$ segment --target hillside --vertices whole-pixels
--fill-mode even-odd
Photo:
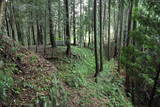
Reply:
[[[17,105],[21,104],[20,105],[32,103],[34,100],[38,100],[42,96],[49,96],[49,92],[51,88],[52,87],[53,87],[52,79],[54,75],[54,71],[55,73],[57,71],[53,64],[46,60],[42,57],[28,50],[20,45],[16,42],[8,38],[4,37],[0,39],[0,58],[1,56],[0,63],[0,72],[1,70],[0,80],[1,86],[0,91],[1,95],[0,97],[2,105],[6,105],[10,104]]]
[[[0,107],[20,106],[43,107],[160,107],[160,13],[160,4],[159,0],[0,0]]]
[[[0,80],[1,84],[0,94],[1,92],[1,105],[18,105],[16,104],[24,105],[43,104],[52,105],[63,106],[67,104],[67,107],[77,107],[82,106],[86,107],[110,106],[108,107],[130,106],[132,105],[127,101],[123,88],[123,78],[118,76],[115,72],[116,68],[116,64],[114,60],[112,60],[109,62],[105,62],[105,71],[101,73],[98,79],[99,83],[96,84],[93,77],[95,64],[94,63],[94,56],[91,50],[83,48],[73,47],[74,56],[70,58],[66,57],[64,52],[66,48],[62,47],[58,47],[54,54],[54,58],[49,60],[50,61],[45,60],[42,56],[36,54],[30,51],[18,44],[14,41],[5,37],[0,39],[0,52],[1,62],[0,66],[1,74]]]

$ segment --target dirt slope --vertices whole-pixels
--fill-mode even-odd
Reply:
[[[7,37],[0,37],[0,54],[2,54],[4,58],[9,60],[16,64],[16,67],[22,72],[19,72],[13,75],[14,81],[14,86],[13,90],[9,91],[8,95],[10,96],[11,102],[5,102],[6,105],[11,104],[26,104],[34,102],[32,101],[34,100],[40,96],[44,96],[49,95],[49,87],[51,87],[52,83],[52,75],[54,75],[53,71],[54,72],[56,72],[56,69],[54,65],[40,56],[28,50],[9,38]],[[18,90],[16,89],[20,90],[15,94],[14,90]]]

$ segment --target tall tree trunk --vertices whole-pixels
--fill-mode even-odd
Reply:
[[[40,44],[40,32],[39,27],[38,18],[36,21],[37,33],[37,41],[39,47]]]
[[[132,86],[131,84],[132,88],[131,92],[132,96],[132,102],[135,106],[135,88],[136,80],[135,82],[133,78],[131,82]],[[133,20],[133,30],[132,28],[133,31],[136,30],[137,25],[137,21],[135,20]],[[134,0],[134,8],[137,8],[138,6],[139,0]],[[132,58],[132,62],[135,63],[135,59],[136,59],[134,55]],[[133,45],[135,45],[135,40],[133,38]],[[134,72],[133,70],[132,72]]]
[[[27,37],[28,49],[30,49],[31,41],[30,35],[31,33],[30,25],[28,25],[28,35],[26,35]]]
[[[21,45],[24,45],[23,38],[22,36],[20,24],[17,22],[16,23],[16,28],[18,39],[19,42],[23,44]]]
[[[89,20],[88,25],[88,47],[90,47],[91,41],[91,30],[92,32],[91,28],[92,30],[91,19],[90,21],[91,17],[91,8],[90,10],[91,6],[91,2],[92,4],[91,0],[88,0],[88,22]]]
[[[0,0],[0,28],[1,30],[3,20],[4,12],[5,4],[5,0]]]
[[[91,41],[91,31],[89,27],[88,36],[88,47],[90,47]]]
[[[106,0],[104,1],[104,5],[103,18],[103,31],[104,33],[106,22],[106,13],[107,7]]]
[[[59,0],[58,3],[58,32],[59,40],[61,37],[61,29],[60,25],[61,19],[61,0]]]
[[[43,30],[44,28],[44,57],[46,53],[47,38],[47,9],[45,7],[45,24]]]
[[[6,5],[5,12],[5,20],[6,26],[7,34],[10,38],[11,34],[10,36],[9,24],[7,11],[7,7]]]
[[[75,7],[75,0],[73,2],[73,35],[74,43],[72,44],[76,45],[76,18],[75,14],[76,16]]]
[[[34,26],[32,23],[32,33],[33,45],[36,45],[35,35]]]
[[[129,7],[129,11],[128,24],[127,38],[127,44],[126,45],[128,46],[130,42],[130,39],[129,34],[131,30],[132,14],[133,2],[133,0],[131,0],[130,3]],[[130,67],[126,66],[126,81],[125,79],[126,90],[127,96],[129,94],[130,90],[130,83],[129,70],[128,72],[129,68]]]
[[[121,50],[122,41],[123,27],[123,18],[124,6],[123,7],[124,4],[122,0],[120,0],[120,4],[121,4],[120,8],[120,12],[122,16],[121,15],[120,22],[120,26],[119,39],[119,45],[118,56],[120,59],[121,52],[120,54]],[[118,58],[118,72],[120,72],[120,60]]]
[[[9,22],[11,30],[12,39],[15,40],[16,40],[16,38],[14,28],[14,24],[12,24],[16,21],[14,21],[13,12],[11,7],[12,3],[10,2],[8,6],[9,6],[10,13],[9,14]]]
[[[103,71],[103,42],[102,29],[102,0],[100,0],[100,6],[99,4],[100,8],[100,12],[99,10],[100,16],[100,72]]]
[[[96,12],[97,14],[97,0],[94,0],[94,12],[93,10],[94,14],[94,43],[95,53],[95,57],[96,71],[94,77],[96,77],[97,77],[99,73],[99,66],[98,57],[98,53],[97,40],[97,29],[96,27],[97,23],[96,19],[97,20],[96,14],[97,16]],[[97,82],[97,78],[96,78],[96,82]]]
[[[24,40],[21,30],[21,26],[20,25],[18,20],[17,22],[17,19],[15,15],[15,8],[13,6],[13,1],[11,1],[11,8],[12,14],[14,21],[17,33],[19,43],[20,42],[23,46],[24,45],[24,41],[23,38]],[[18,12],[17,14],[19,14]]]
[[[42,25],[38,24],[38,28],[39,34],[37,35],[38,37],[38,44],[41,45],[43,44],[43,31],[42,27],[43,29]]]
[[[12,20],[11,16],[9,21],[12,33],[11,36],[12,34],[12,39],[15,40],[16,40],[15,33],[12,21]]]
[[[132,16],[133,2],[133,0],[130,0],[129,14],[127,15],[129,15],[128,18],[128,25],[127,38],[127,44],[126,45],[128,46],[130,42],[130,39],[129,35],[131,30]]]
[[[49,17],[49,21],[50,35],[50,40],[52,48],[56,47],[55,35],[53,33],[53,26],[52,22],[53,24],[52,19],[51,5],[51,0],[48,0],[48,5]]]
[[[64,0],[65,7],[66,13],[65,12],[66,16],[66,43],[67,47],[66,54],[69,58],[71,55],[71,49],[70,40],[70,36],[69,23],[69,13],[68,0]]]
[[[32,21],[31,25],[31,29],[32,35],[33,45],[36,45],[35,35],[34,26],[34,21]],[[31,9],[30,13],[30,16],[31,20],[35,20],[33,18],[33,11]],[[33,5],[33,4],[32,3],[32,5]]]
[[[108,60],[110,60],[110,14],[111,10],[110,12],[111,8],[111,0],[109,0],[108,3]]]
[[[82,23],[83,19],[82,10],[83,9],[82,5],[83,1],[81,0],[80,0],[80,31],[79,29],[80,33],[80,47],[82,47],[83,41],[83,36],[84,38],[83,33],[83,21]]]
[[[121,16],[122,15],[120,19],[120,26],[119,39],[119,47],[118,56],[120,56],[120,52],[122,43],[122,38],[123,24],[123,12],[124,10],[123,5],[124,5],[122,0],[120,0],[121,5],[120,12]]]
[[[116,18],[115,18],[114,25],[114,37],[115,41],[114,54],[114,58],[116,58],[118,53],[118,37],[119,25],[120,11],[120,4],[119,2],[118,9],[118,15],[117,20],[116,22]],[[114,14],[115,16],[113,16],[116,17],[116,13],[114,10]]]
[[[127,38],[127,28],[128,30],[127,26],[128,20],[128,15],[126,14],[124,14],[124,25],[123,38],[123,47],[126,46],[127,42],[126,44]],[[125,13],[128,13],[128,9],[125,9]]]

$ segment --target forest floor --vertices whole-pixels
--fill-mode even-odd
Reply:
[[[14,41],[9,39],[10,38],[1,38],[0,43],[0,62],[1,60],[0,68],[0,82],[1,82],[0,86],[1,100],[3,105],[9,105],[7,104],[14,105],[21,105],[30,104],[35,100],[39,100],[37,96],[47,96],[52,85],[52,78],[53,72],[57,71],[53,64],[46,60],[42,57],[24,48],[20,45]]]
[[[73,56],[69,58],[65,56],[65,52],[66,48],[62,46],[52,49],[48,47],[47,49],[46,47],[46,52],[44,55],[43,50],[44,50],[42,46],[40,46],[37,50],[37,52],[46,58],[55,65],[58,71],[57,73],[56,71],[56,76],[59,80],[63,82],[63,87],[65,91],[63,92],[65,96],[66,97],[62,98],[61,103],[69,105],[69,107],[121,107],[129,107],[133,105],[129,102],[129,101],[125,95],[123,84],[123,76],[119,76],[119,73],[117,73],[117,65],[115,61],[113,60],[109,61],[109,62],[104,60],[104,71],[100,73],[100,74],[98,78],[98,83],[95,83],[95,78],[93,77],[95,72],[95,65],[94,54],[92,50],[85,48],[80,48],[76,46],[72,46],[72,54]],[[32,47],[32,51],[35,50]]]
[[[1,94],[0,98],[3,105],[8,104],[19,105],[32,104],[33,102],[37,105],[44,105],[47,107],[51,107],[55,106],[60,107],[109,107],[133,107],[129,100],[125,95],[123,84],[123,77],[118,76],[116,63],[114,60],[108,61],[110,62],[104,60],[104,71],[100,73],[98,79],[98,83],[95,83],[95,78],[93,77],[95,70],[95,63],[94,56],[93,52],[89,49],[84,48],[72,47],[72,52],[73,56],[69,58],[65,54],[65,47],[61,46],[54,49],[48,48],[47,47],[45,55],[44,55],[42,47],[37,48],[38,55],[32,52],[35,48],[30,47],[31,52],[27,49],[22,47],[15,42],[7,38],[0,39],[0,69],[1,73],[0,80],[1,84],[0,85]]]

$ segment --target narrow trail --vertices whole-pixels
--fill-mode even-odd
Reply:
[[[53,59],[59,56],[64,55],[64,53],[59,53],[62,51],[58,49],[60,48],[51,48],[51,45],[47,45],[45,49],[43,45],[40,45],[36,47],[35,45],[34,45],[30,46],[28,47],[30,48],[26,47],[27,48],[31,51],[37,53],[37,54],[42,56],[46,59]]]

